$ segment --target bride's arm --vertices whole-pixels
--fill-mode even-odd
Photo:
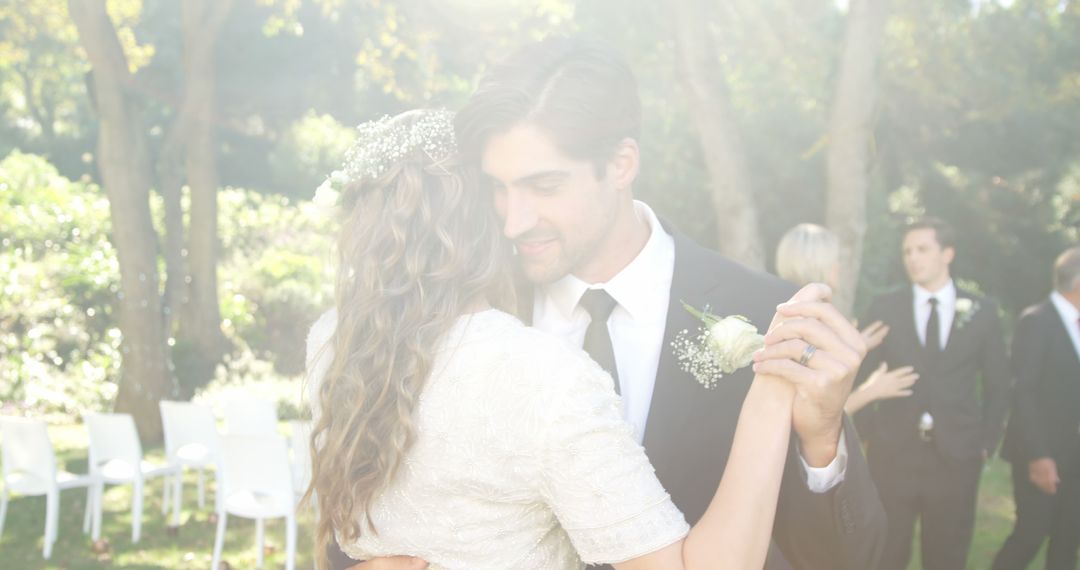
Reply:
[[[797,293],[788,304],[798,304],[799,310],[784,310],[790,317],[786,323],[777,316],[770,327],[766,348],[756,355],[754,369],[757,374],[743,403],[729,459],[715,495],[704,515],[681,542],[615,565],[619,570],[672,569],[735,569],[760,568],[764,565],[773,526],[792,425],[793,403],[800,390],[812,391],[822,385],[851,380],[866,350],[852,345],[850,322],[836,318],[827,302],[831,292],[827,287],[812,284]],[[798,362],[808,344],[817,349],[805,362]]]
[[[750,388],[741,411],[727,467],[707,511],[685,539],[660,550],[614,565],[618,570],[687,569],[737,569],[760,568],[764,565],[772,530],[781,479],[788,451],[794,390],[788,382],[769,376],[757,376]]]

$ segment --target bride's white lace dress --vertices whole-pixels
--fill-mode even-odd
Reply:
[[[528,327],[504,312],[489,310],[460,318],[437,349],[434,369],[416,408],[417,440],[392,486],[374,502],[372,516],[379,535],[366,534],[355,542],[340,544],[344,552],[359,560],[388,555],[419,555],[435,568],[454,570],[580,568],[583,562],[619,562],[662,548],[687,535],[688,525],[654,475],[653,469],[622,418],[611,378],[583,352]],[[314,388],[332,359],[330,344],[337,316],[331,310],[314,325],[308,338],[308,364]]]

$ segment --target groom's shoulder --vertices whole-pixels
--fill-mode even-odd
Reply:
[[[770,300],[775,299],[783,300],[791,297],[797,289],[795,285],[763,270],[750,267],[717,251],[701,245],[685,236],[677,236],[676,241],[676,251],[677,265],[679,256],[683,256],[684,267],[690,267],[695,274],[693,278],[730,292],[751,293],[756,297]]]

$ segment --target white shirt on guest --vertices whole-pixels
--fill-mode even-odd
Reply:
[[[917,334],[921,345],[925,347],[926,343],[926,331],[931,312],[930,298],[936,298],[938,302],[937,309],[939,321],[939,330],[940,350],[944,351],[948,343],[956,306],[957,292],[954,282],[950,279],[942,288],[935,292],[931,292],[918,285],[913,285],[914,297],[914,311]]]
[[[533,326],[563,339],[572,346],[580,348],[584,345],[584,337],[591,319],[579,302],[587,289],[604,289],[618,303],[608,320],[608,328],[613,347],[625,419],[630,423],[638,444],[643,442],[662,351],[674,271],[675,253],[674,239],[664,230],[652,209],[643,202],[635,201],[636,214],[648,223],[651,230],[650,236],[640,253],[620,272],[605,283],[589,284],[570,274],[544,287],[537,287],[534,299]],[[846,439],[842,433],[836,459],[825,468],[812,468],[803,460],[808,476],[808,487],[815,492],[826,492],[842,482],[847,462]]]
[[[1077,357],[1080,358],[1080,310],[1058,292],[1056,291],[1051,293],[1050,299],[1062,320],[1069,335]]]

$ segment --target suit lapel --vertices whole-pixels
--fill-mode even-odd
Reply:
[[[970,301],[972,306],[969,310],[974,312],[964,318],[954,306],[954,313],[945,348],[942,354],[942,359],[953,359],[963,354],[962,350],[967,341],[969,329],[976,325],[975,321],[977,311],[987,310],[983,306],[976,311],[975,308],[978,304],[978,300],[975,296],[962,292],[958,288],[955,307],[960,306],[962,298]],[[966,320],[963,325],[959,324],[962,319]]]
[[[675,244],[675,263],[662,347],[653,394],[647,421],[644,442],[647,452],[656,442],[656,435],[660,430],[656,428],[665,420],[662,416],[666,411],[682,409],[674,382],[685,372],[681,369],[671,344],[682,330],[694,331],[701,323],[681,306],[683,302],[700,307],[702,287],[694,281],[693,243],[679,233],[673,233]]]
[[[1080,354],[1077,353],[1061,315],[1051,301],[1047,300],[1042,310],[1047,324],[1048,335],[1057,346],[1053,347],[1049,354],[1061,354],[1065,357],[1061,361],[1066,370],[1075,370],[1080,369]]]
[[[956,309],[961,303],[961,299],[970,299],[970,297],[966,297],[958,290],[954,304],[953,311],[953,317],[950,324],[949,334],[946,338],[946,344],[943,353],[948,353],[952,347],[956,345],[957,336],[962,327],[957,326],[962,314]]]
[[[908,346],[901,348],[905,351],[910,350],[910,354],[918,356],[914,359],[921,363],[925,361],[924,356],[924,347],[919,338],[916,312],[914,308],[914,293],[909,285],[902,290],[899,306],[894,309],[898,312],[899,317],[896,321],[899,325],[898,330],[889,332],[890,335],[895,333]]]

